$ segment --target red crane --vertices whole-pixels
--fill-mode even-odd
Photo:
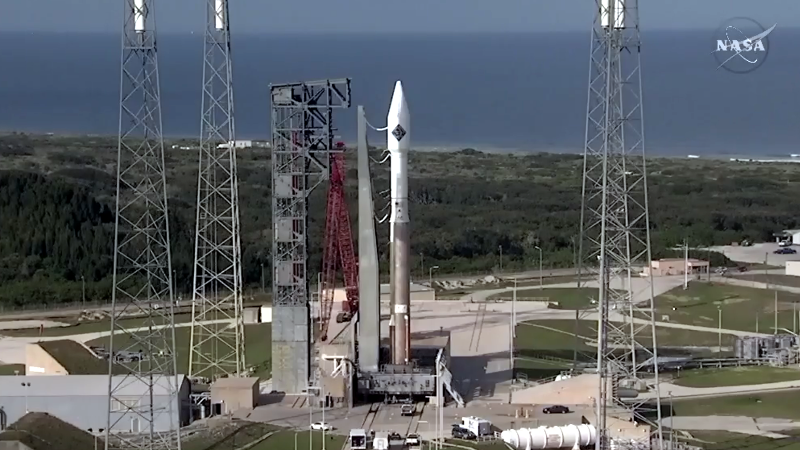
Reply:
[[[357,310],[359,301],[358,280],[358,270],[347,203],[344,188],[346,175],[344,152],[344,143],[337,143],[337,148],[343,150],[330,155],[330,182],[327,201],[326,224],[323,252],[321,298],[320,341],[327,341],[327,334],[334,302],[334,292],[336,285],[337,268],[341,268],[343,276],[346,299],[340,321],[348,321]]]

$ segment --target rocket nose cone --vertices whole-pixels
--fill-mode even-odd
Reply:
[[[404,92],[402,82],[398,80],[395,85],[391,101],[391,105],[389,111],[389,115],[397,116],[407,114],[408,110],[408,106],[406,101]]]

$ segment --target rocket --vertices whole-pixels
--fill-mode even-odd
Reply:
[[[390,222],[390,332],[392,363],[397,365],[408,364],[410,355],[410,247],[408,189],[408,155],[410,148],[410,113],[401,82],[396,81],[387,118],[387,148],[390,154],[391,205]]]

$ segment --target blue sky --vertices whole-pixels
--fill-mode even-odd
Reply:
[[[374,0],[231,0],[231,23],[235,32],[261,33],[314,32],[474,32],[514,32],[587,30],[594,7],[594,0],[404,0],[400,1]],[[780,26],[800,27],[800,0],[640,0],[642,26],[646,29],[715,29],[724,19],[746,15],[763,23],[776,23]],[[87,31],[92,32],[115,31],[120,27],[123,0],[0,0],[0,31],[53,31],[64,32]],[[156,0],[158,29],[184,33],[203,29],[205,0]]]

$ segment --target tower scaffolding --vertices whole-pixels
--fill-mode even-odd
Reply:
[[[175,346],[171,260],[157,52],[153,0],[124,0],[121,70],[120,115],[118,150],[114,268],[109,346],[108,410],[105,449],[180,449],[178,409],[178,382]],[[133,315],[145,318],[135,329],[128,329],[122,319]]]
[[[190,376],[211,380],[222,377],[243,375],[245,371],[244,334],[238,184],[236,156],[230,32],[227,0],[206,0],[206,24],[204,54],[196,227],[192,307],[192,323],[189,365]]]
[[[597,0],[591,43],[584,167],[579,269],[594,272],[599,286],[597,333],[598,337],[597,364],[599,383],[596,404],[597,450],[644,445],[648,448],[663,449],[655,324],[653,305],[653,285],[650,275],[639,278],[637,273],[649,267],[651,259],[642,102],[639,17],[638,0]],[[612,433],[610,420],[613,416],[650,425],[649,439],[634,443]],[[644,391],[651,385],[656,397],[647,401],[637,400],[631,390]]]
[[[330,153],[344,151],[335,147],[333,116],[335,110],[350,107],[350,78],[271,85],[272,145],[272,206],[273,222],[272,272],[273,294],[272,352],[272,378],[274,391],[296,394],[300,393],[314,383],[312,370],[311,333],[312,326],[309,299],[309,280],[307,268],[308,249],[308,197],[312,191],[329,177]]]

